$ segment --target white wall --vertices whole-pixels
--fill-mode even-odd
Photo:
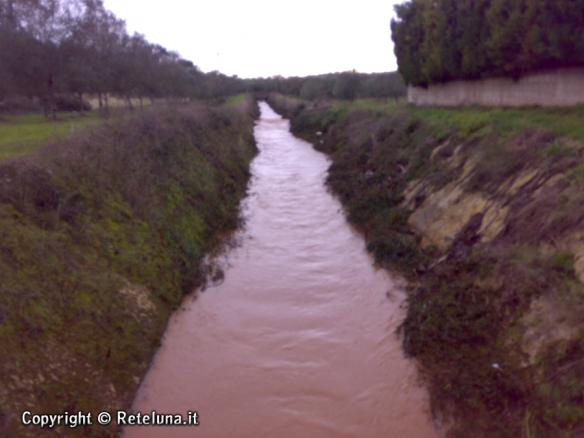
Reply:
[[[553,106],[568,106],[584,103],[584,68],[570,68],[553,70],[529,75],[522,78],[518,82],[505,78],[497,78],[473,81],[453,81],[445,84],[431,85],[426,89],[419,87],[408,87],[408,102],[421,106],[455,106],[472,105],[495,106],[515,106],[530,105]]]

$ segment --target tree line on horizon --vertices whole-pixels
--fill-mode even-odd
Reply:
[[[212,99],[244,92],[277,92],[307,99],[323,97],[350,99],[361,97],[402,97],[407,92],[401,78],[396,72],[371,74],[352,72],[333,73],[304,77],[281,77],[242,79],[217,72],[204,73],[190,61],[181,58],[179,54],[146,40],[140,33],[128,34],[124,22],[104,7],[103,0],[0,0],[0,110],[18,109],[19,105],[42,106],[47,117],[59,110],[84,110],[87,96],[97,97],[101,113],[108,115],[108,96],[115,96],[124,100],[131,109],[133,99],[138,99],[141,105],[143,99]]]
[[[90,94],[98,97],[100,108],[107,111],[108,95],[112,95],[125,99],[130,107],[132,98],[151,98],[207,98],[241,92],[241,81],[234,77],[229,77],[218,72],[204,74],[190,61],[181,58],[179,54],[147,41],[143,35],[137,34],[129,35],[124,22],[104,7],[102,0],[0,0],[0,102],[12,97],[36,99],[42,103],[46,113],[55,111],[58,102],[66,95],[83,109],[83,96]]]
[[[410,0],[395,7],[397,18],[391,21],[392,38],[394,42],[399,71],[408,85],[421,86],[461,79],[479,79],[491,77],[508,77],[516,79],[530,72],[554,68],[584,66],[584,1],[578,0]]]
[[[276,76],[271,78],[251,79],[245,81],[249,91],[262,93],[275,92],[308,100],[312,100],[320,98],[333,98],[345,100],[352,100],[356,98],[398,98],[406,95],[407,90],[401,77],[397,72],[377,73],[359,73],[355,71],[332,73],[302,77],[286,77]]]

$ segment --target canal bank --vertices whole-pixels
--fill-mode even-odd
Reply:
[[[249,96],[235,103],[215,106],[196,103],[185,105],[158,105],[71,135],[68,139],[54,141],[32,154],[0,161],[0,350],[4,353],[0,358],[0,436],[14,437],[77,436],[103,437],[120,435],[114,423],[105,428],[95,423],[98,412],[128,410],[159,343],[169,318],[186,294],[205,281],[208,271],[203,257],[217,248],[222,238],[238,227],[238,205],[246,190],[249,174],[249,163],[256,152],[252,131],[258,106]],[[24,424],[31,418],[21,416],[25,413],[68,416],[93,414],[93,425],[51,428]]]
[[[292,133],[306,139],[332,159],[327,185],[340,198],[349,219],[366,237],[367,247],[379,265],[409,278],[407,316],[400,328],[405,352],[417,360],[430,393],[432,410],[438,418],[451,420],[450,436],[465,438],[475,434],[485,437],[543,436],[548,437],[580,436],[584,427],[583,395],[584,351],[583,298],[584,263],[583,194],[584,116],[581,108],[416,108],[403,103],[378,100],[337,101],[322,99],[311,103],[273,94],[269,101],[277,110],[291,118]]]

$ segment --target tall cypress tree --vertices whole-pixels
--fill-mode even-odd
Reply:
[[[458,13],[458,4],[457,0],[442,0],[439,4],[440,12],[438,18],[438,33],[441,37],[437,43],[440,56],[442,60],[443,70],[442,81],[448,81],[462,76],[461,75],[462,53],[460,47],[461,22]]]
[[[425,39],[426,31],[424,24],[424,12],[428,2],[425,0],[413,0],[397,6],[395,8],[398,19],[391,22],[392,38],[395,44],[395,52],[398,62],[398,69],[407,82],[416,85],[424,86],[428,83],[423,76],[423,56],[420,50]]]
[[[392,30],[399,70],[408,84],[425,86],[429,84],[458,79],[471,79],[501,76],[517,78],[528,72],[548,68],[570,66],[584,66],[584,0],[410,0],[396,7],[397,19],[392,21]]]

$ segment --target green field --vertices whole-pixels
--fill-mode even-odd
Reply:
[[[380,114],[392,114],[399,110],[407,110],[413,115],[418,117],[433,126],[436,131],[450,132],[456,130],[464,134],[472,134],[477,136],[511,134],[530,128],[541,128],[553,130],[557,135],[584,140],[584,105],[569,107],[554,107],[544,108],[536,106],[512,107],[499,107],[491,108],[474,106],[461,108],[417,107],[410,105],[403,99],[396,100],[388,99],[358,99],[351,103],[340,101],[333,101],[333,107],[337,108],[373,110]]]
[[[239,103],[244,100],[244,99],[246,95],[244,94],[240,94],[236,95],[227,97],[226,102],[228,104],[235,104]]]
[[[509,133],[531,128],[546,128],[554,131],[557,135],[580,139],[584,138],[584,105],[560,108],[555,107],[549,108],[544,108],[532,106],[511,108],[507,107],[488,108],[474,107],[452,109],[438,108],[412,108],[412,112],[436,125],[453,127],[466,134],[488,135],[492,133],[499,134]]]
[[[63,139],[76,130],[87,126],[100,124],[104,120],[99,118],[97,111],[89,111],[84,117],[76,113],[59,113],[56,121],[52,121],[46,118],[41,113],[34,113],[23,115],[4,115],[0,116],[0,159],[29,153],[37,150],[40,145],[46,141]]]

